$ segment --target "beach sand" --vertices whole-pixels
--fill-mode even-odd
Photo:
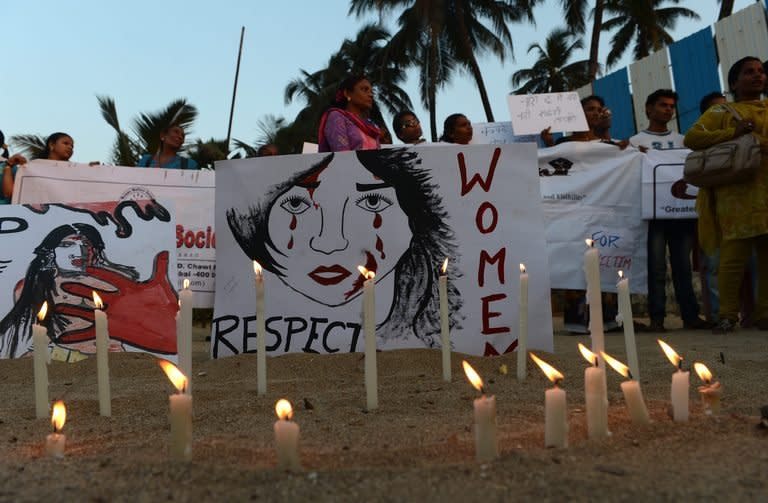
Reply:
[[[380,409],[365,411],[362,354],[293,354],[268,359],[269,386],[266,397],[257,396],[255,354],[210,361],[207,347],[198,328],[194,359],[194,428],[193,461],[186,463],[168,461],[168,396],[173,389],[154,359],[146,354],[111,354],[112,418],[98,416],[95,358],[74,364],[54,362],[49,367],[51,398],[63,398],[68,408],[66,457],[57,461],[43,456],[44,438],[51,430],[49,420],[34,418],[31,359],[0,361],[0,501],[145,501],[242,500],[396,501],[439,500],[474,501],[555,500],[600,501],[677,500],[764,501],[768,494],[768,430],[758,428],[760,406],[768,404],[768,333],[747,329],[730,336],[715,336],[703,331],[673,330],[661,336],[685,357],[687,367],[694,361],[705,362],[724,386],[723,412],[717,417],[704,415],[696,388],[701,382],[691,373],[691,420],[674,424],[668,414],[672,367],[656,345],[657,334],[638,334],[642,386],[653,422],[649,427],[636,427],[628,420],[616,372],[608,369],[610,439],[591,441],[586,438],[583,383],[586,363],[577,352],[578,341],[590,346],[587,336],[555,335],[555,354],[538,354],[565,374],[570,430],[568,449],[544,449],[544,392],[551,384],[530,360],[527,380],[519,384],[515,377],[516,355],[487,358],[467,357],[497,398],[500,459],[482,465],[474,460],[472,400],[478,396],[461,372],[462,355],[453,354],[453,382],[442,382],[439,350],[404,350],[378,353]],[[274,403],[281,397],[291,400],[301,432],[300,453],[303,470],[295,473],[276,470],[273,441]],[[621,332],[606,335],[606,351],[625,361]]]

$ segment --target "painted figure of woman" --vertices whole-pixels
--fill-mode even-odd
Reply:
[[[270,189],[263,205],[250,207],[247,211],[233,208],[227,211],[227,220],[235,238],[247,256],[278,277],[286,286],[317,303],[332,307],[343,306],[362,293],[363,279],[355,268],[359,264],[376,273],[377,296],[382,295],[392,299],[385,320],[378,325],[377,333],[382,340],[405,340],[415,337],[429,347],[439,346],[439,324],[438,269],[445,257],[457,258],[453,235],[428,171],[420,168],[417,153],[404,149],[356,151],[354,155],[329,154],[313,167]],[[450,299],[451,326],[459,321],[460,295],[451,284]]]

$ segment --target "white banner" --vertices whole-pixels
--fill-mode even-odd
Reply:
[[[438,269],[447,256],[452,349],[469,354],[500,354],[515,350],[518,335],[519,263],[525,263],[530,277],[529,347],[549,351],[553,348],[549,278],[534,145],[520,144],[499,146],[441,146],[235,160],[217,163],[218,284],[212,335],[212,357],[256,351],[255,289],[252,261],[257,260],[265,270],[267,351],[272,355],[290,352],[328,353],[362,351],[364,337],[361,332],[361,304],[362,278],[357,270],[358,264],[376,272],[377,345],[382,349],[440,347]]]
[[[615,145],[587,142],[568,142],[554,147],[539,150],[539,172],[541,183],[541,192],[544,208],[552,287],[567,289],[586,289],[585,278],[582,268],[582,258],[586,249],[585,238],[593,239],[601,255],[601,279],[603,291],[616,291],[619,269],[628,277],[631,291],[644,294],[647,289],[647,270],[646,257],[647,223],[641,219],[639,186],[644,155],[635,149],[620,150]]]
[[[178,290],[184,278],[190,279],[191,288],[195,293],[195,307],[212,307],[215,285],[215,253],[216,239],[213,221],[215,186],[215,176],[213,171],[121,167],[105,165],[93,167],[85,164],[49,161],[33,161],[18,170],[14,188],[13,203],[41,203],[74,201],[87,202],[153,199],[173,202],[176,209],[176,244],[178,264]]]
[[[156,201],[124,201],[118,202],[80,204],[0,205],[0,358],[15,358],[27,355],[32,350],[32,326],[35,322],[46,327],[54,359],[75,361],[95,352],[94,305],[92,294],[95,290],[101,298],[109,321],[110,351],[148,351],[174,360],[176,352],[175,316],[178,310],[178,297],[174,288],[176,264],[172,234],[174,224],[172,211]],[[35,318],[46,301],[48,311],[42,323]]]
[[[644,160],[642,168],[642,219],[684,219],[697,218],[695,204],[698,188],[685,182],[683,178],[683,169],[686,156],[692,151],[686,149],[669,149],[665,150],[649,150]]]

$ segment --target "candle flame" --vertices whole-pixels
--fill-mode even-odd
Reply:
[[[623,376],[631,379],[632,377],[629,367],[624,364],[618,360],[605,353],[601,351],[601,355],[606,363],[607,363],[617,372]]]
[[[284,420],[291,420],[293,415],[293,410],[291,405],[289,401],[285,399],[281,399],[276,402],[275,409],[277,415],[279,419]]]
[[[711,372],[705,364],[698,362],[694,362],[694,368],[700,379],[707,385],[711,383],[713,377]]]
[[[183,289],[188,289],[190,285],[190,283],[189,279],[185,278],[183,281]]]
[[[598,359],[597,355],[584,346],[581,342],[578,345],[579,350],[584,358],[592,365],[597,366],[598,364]]]
[[[256,276],[260,276],[262,273],[262,268],[260,264],[256,261],[253,261],[253,269]]]
[[[447,270],[448,262],[449,261],[448,257],[446,257],[442,265],[442,273],[445,274]]]
[[[618,274],[620,280],[623,279],[624,275],[623,271],[619,269]]]
[[[103,307],[103,303],[101,297],[94,291],[92,291],[92,295],[96,310],[97,309],[102,309]]]
[[[165,360],[160,360],[159,364],[165,373],[176,389],[180,392],[184,392],[186,388],[187,384],[187,378],[174,364],[169,361]]]
[[[522,274],[526,273],[526,268],[524,264],[522,263],[519,264],[520,272]]]
[[[675,367],[680,368],[682,364],[683,358],[676,353],[669,345],[660,339],[657,339],[657,341],[661,347],[665,354],[669,360]]]
[[[40,322],[44,320],[47,313],[48,307],[47,301],[45,301],[41,307],[41,308],[38,313],[37,317]]]
[[[467,378],[475,389],[476,389],[482,393],[484,393],[484,384],[482,379],[479,375],[469,363],[465,359],[462,362],[463,369]]]
[[[594,241],[591,239],[585,239],[585,244],[586,242],[587,247],[592,248],[594,245]]]
[[[375,277],[375,272],[370,270],[369,270],[363,266],[357,266],[357,268],[360,273],[364,278],[368,280],[376,278]]]
[[[538,365],[545,374],[549,380],[553,382],[556,385],[565,378],[564,377],[563,374],[553,367],[539,358],[533,353],[529,353],[534,362]]]
[[[59,400],[54,403],[52,413],[51,419],[51,423],[53,427],[55,433],[59,433],[62,430],[66,420],[66,408],[62,400]]]

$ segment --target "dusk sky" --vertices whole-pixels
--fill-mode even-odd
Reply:
[[[126,130],[138,113],[156,111],[178,97],[185,97],[199,109],[199,116],[187,140],[226,137],[240,29],[244,25],[246,29],[232,137],[254,144],[260,133],[256,122],[269,113],[292,120],[303,103],[284,104],[284,86],[304,69],[311,72],[321,69],[344,38],[352,38],[366,20],[347,16],[348,0],[221,1],[180,0],[119,2],[87,0],[68,2],[46,0],[35,2],[4,2],[0,14],[5,30],[0,100],[2,112],[0,127],[7,136],[30,133],[45,135],[62,130],[75,138],[74,162],[108,161],[115,133],[100,116],[96,95],[107,95],[115,98],[121,123]],[[510,77],[515,70],[530,67],[534,58],[526,53],[531,42],[542,42],[563,18],[559,1],[549,0],[536,10],[537,26],[512,25],[515,61],[509,56],[504,64],[488,56],[480,61],[496,119],[509,121],[506,98],[511,89]],[[462,74],[438,98],[438,123],[454,111],[464,113],[474,122],[486,121],[480,99],[469,74]],[[676,40],[716,22],[719,2],[715,0],[688,0],[679,4],[698,11],[702,19],[680,23],[674,33]],[[405,86],[423,123],[428,123],[428,113],[419,105],[416,72]],[[610,34],[603,34],[602,61],[607,53]],[[736,0],[735,12],[751,4],[753,0]],[[628,57],[617,68],[632,62]]]

